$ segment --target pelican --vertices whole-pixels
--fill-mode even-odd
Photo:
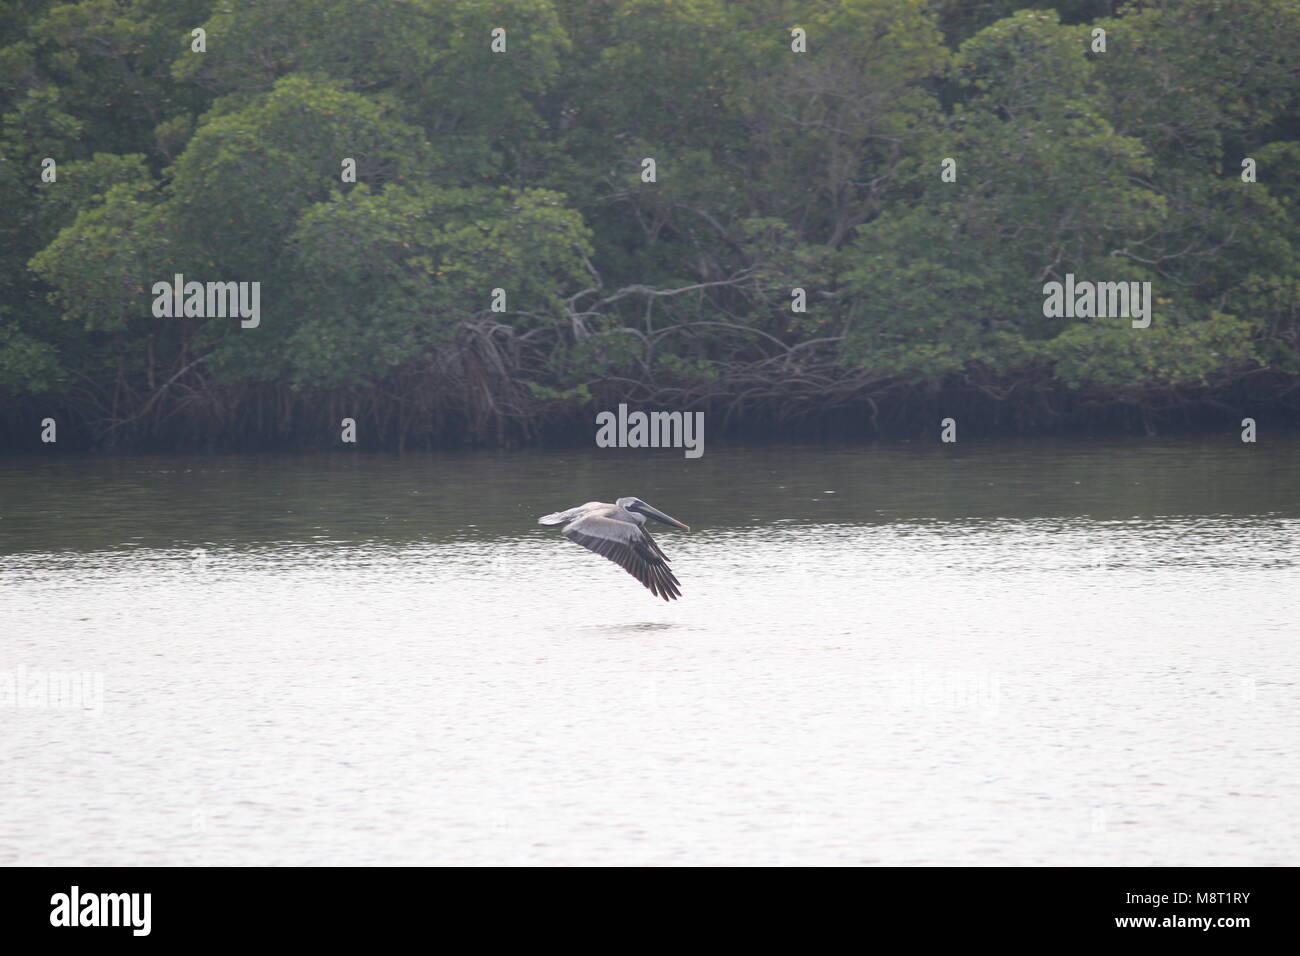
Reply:
[[[618,564],[656,595],[667,601],[680,597],[680,583],[667,566],[668,559],[645,527],[646,517],[683,530],[690,530],[688,526],[635,497],[622,497],[615,503],[591,502],[563,511],[549,514],[538,519],[540,525],[555,525],[568,522],[561,531],[565,537]]]

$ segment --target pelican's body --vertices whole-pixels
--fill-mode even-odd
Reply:
[[[624,497],[614,503],[592,502],[539,518],[538,523],[544,525],[566,524],[561,533],[571,540],[617,563],[636,578],[655,595],[669,601],[680,596],[680,584],[667,565],[668,560],[645,527],[647,517],[686,531],[689,527],[635,497]]]

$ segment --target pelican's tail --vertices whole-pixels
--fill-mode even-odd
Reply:
[[[549,514],[538,519],[538,523],[542,525],[555,525],[567,522],[583,514],[589,509],[600,506],[601,502],[588,502],[588,503],[562,511]]]

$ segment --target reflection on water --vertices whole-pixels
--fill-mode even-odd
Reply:
[[[602,451],[376,457],[0,459],[0,670],[32,684],[0,711],[0,863],[893,863],[1274,864],[1295,862],[1300,836],[1295,598],[1300,592],[1300,445],[1149,441],[712,449],[701,459]],[[635,493],[693,526],[657,535],[684,586],[681,602],[659,602],[619,569],[534,523],[538,514]],[[71,672],[101,676],[100,713],[33,694]]]

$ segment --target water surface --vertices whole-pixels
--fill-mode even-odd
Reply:
[[[698,461],[667,451],[584,450],[444,455],[0,459],[0,670],[52,688],[63,672],[97,676],[103,697],[72,702],[11,694],[0,712],[0,864],[1295,864],[1300,843],[1296,595],[1300,595],[1300,443],[1155,440],[711,448]],[[541,513],[634,493],[692,526],[657,535],[683,584],[682,601],[662,603],[615,566],[534,524]]]

